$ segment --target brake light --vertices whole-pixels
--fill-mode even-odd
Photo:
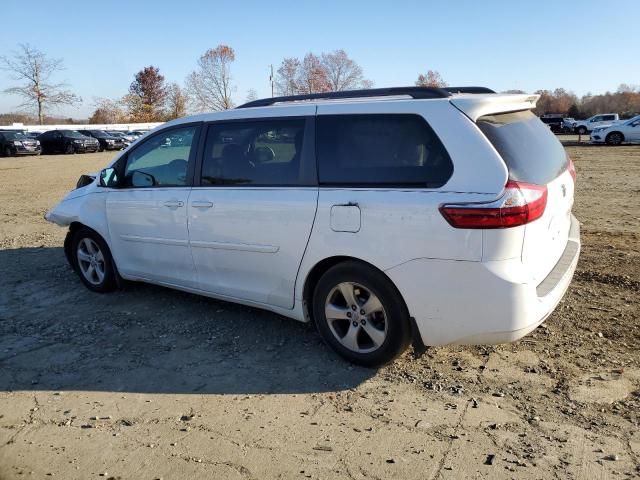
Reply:
[[[568,170],[572,177],[574,182],[574,186],[576,183],[577,173],[573,162],[568,156]]]
[[[499,199],[488,203],[447,204],[440,206],[440,211],[449,224],[456,228],[475,229],[488,229],[509,228],[527,224],[541,217],[545,211],[547,200],[547,187],[543,186],[514,181],[508,181],[503,194]]]

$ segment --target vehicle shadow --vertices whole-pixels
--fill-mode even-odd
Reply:
[[[61,248],[20,248],[0,251],[0,391],[35,390],[72,390],[153,393],[181,393],[252,394],[325,392],[353,388],[374,375],[376,370],[355,367],[341,360],[324,345],[313,327],[268,312],[144,284],[128,283],[123,290],[107,295],[96,294],[87,290],[68,266]]]

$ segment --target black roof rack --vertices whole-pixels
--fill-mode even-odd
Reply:
[[[489,94],[496,93],[495,91],[486,87],[470,86],[464,87],[443,87],[442,89],[452,94]]]
[[[495,93],[494,91],[484,87],[447,87],[443,88],[429,87],[416,87],[397,87],[353,90],[347,91],[327,92],[267,98],[252,101],[239,106],[236,108],[244,108],[268,106],[278,103],[308,100],[327,99],[359,98],[393,96],[409,96],[415,99],[422,99],[445,98],[449,97],[455,93]]]

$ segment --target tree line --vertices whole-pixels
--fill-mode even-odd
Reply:
[[[136,73],[124,96],[115,99],[99,98],[94,99],[95,109],[88,123],[139,123],[167,121],[190,113],[230,109],[236,106],[237,91],[231,69],[236,58],[235,50],[227,45],[219,45],[204,52],[197,60],[193,71],[188,74],[182,86],[174,82],[167,82],[157,66],[146,66]],[[308,53],[301,58],[285,57],[270,78],[273,95],[283,96],[349,90],[374,87],[374,82],[365,77],[362,67],[341,48],[332,52]],[[0,69],[7,71],[16,84],[4,92],[22,98],[19,108],[24,111],[37,112],[38,123],[45,124],[49,111],[64,105],[77,105],[83,100],[71,91],[66,83],[52,80],[64,67],[62,59],[52,59],[33,46],[21,44],[13,56],[0,56]],[[597,113],[617,112],[627,117],[640,112],[640,87],[621,84],[616,91],[598,95],[587,94],[579,98],[572,92],[562,88],[535,91],[540,97],[535,112],[539,114],[554,113],[577,118],[585,118]],[[443,87],[448,85],[439,72],[430,70],[419,74],[414,83],[418,86]],[[245,101],[257,100],[256,89],[248,89]],[[23,118],[25,113],[15,114],[2,114],[0,118]],[[506,93],[527,93],[520,90],[510,90]]]

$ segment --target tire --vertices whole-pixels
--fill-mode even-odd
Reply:
[[[587,131],[586,127],[582,126],[581,126],[577,128],[577,133],[581,135],[583,135],[587,133]]]
[[[76,153],[75,152],[75,150],[72,144],[70,143],[65,146],[64,153],[68,155]]]
[[[105,149],[102,144],[99,144],[98,150],[96,151],[100,152],[103,152]]]
[[[624,137],[622,133],[618,132],[612,132],[607,135],[606,139],[606,143],[609,145],[616,146],[621,145],[624,140]]]
[[[116,270],[108,247],[100,235],[91,229],[86,227],[82,227],[75,232],[72,242],[71,255],[73,263],[73,267],[86,287],[90,290],[99,293],[105,293],[113,291],[117,288]]]
[[[408,311],[402,297],[390,280],[381,272],[365,264],[355,261],[348,261],[332,267],[319,279],[313,294],[313,316],[318,330],[324,341],[341,356],[352,363],[368,367],[377,367],[388,363],[395,359],[409,346],[411,338],[411,325]]]
[[[12,152],[11,148],[8,146],[6,146],[3,151],[3,156],[6,157],[10,157],[13,155]]]

